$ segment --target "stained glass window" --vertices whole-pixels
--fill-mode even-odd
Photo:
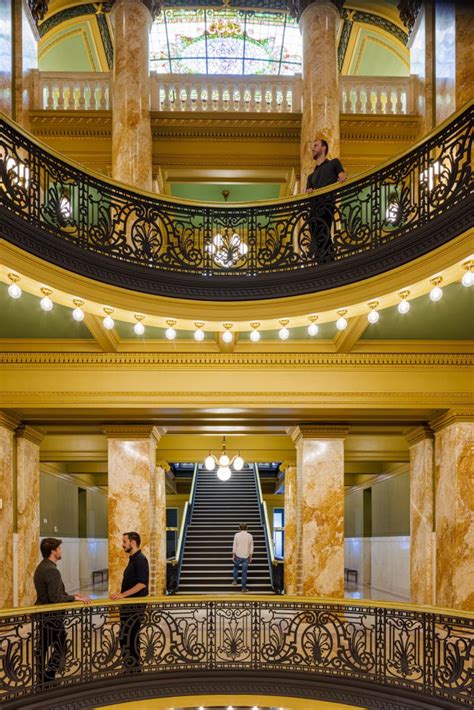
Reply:
[[[150,69],[159,73],[255,75],[292,75],[301,71],[301,36],[296,22],[284,13],[266,12],[225,9],[193,8],[168,8],[163,10],[152,26]]]

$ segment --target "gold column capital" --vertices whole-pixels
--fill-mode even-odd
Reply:
[[[110,424],[101,428],[107,439],[130,440],[139,440],[154,439],[158,444],[162,436],[166,433],[166,429],[162,427],[158,427],[150,424]]]
[[[0,427],[6,428],[12,432],[16,430],[21,423],[21,420],[15,417],[0,410]]]
[[[429,423],[430,428],[436,433],[453,424],[458,423],[474,422],[474,408],[465,408],[461,409],[451,409],[433,418]]]
[[[159,460],[156,462],[156,466],[160,468],[166,473],[168,473],[171,469],[170,465],[168,462],[168,461],[163,460]]]
[[[280,465],[279,469],[285,473],[289,468],[294,467],[296,468],[297,464],[295,459],[291,461],[285,460]]]
[[[302,439],[314,440],[315,439],[345,439],[346,436],[350,429],[348,425],[311,424],[312,425],[298,425],[287,430],[287,432],[291,437],[295,445]]]
[[[405,437],[410,447],[415,445],[425,440],[434,440],[434,434],[431,428],[427,425],[423,425],[411,429],[406,432]]]
[[[25,439],[39,446],[43,440],[44,436],[41,432],[29,426],[25,425],[21,425],[16,431],[16,439]]]

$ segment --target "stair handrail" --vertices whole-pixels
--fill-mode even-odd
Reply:
[[[192,482],[190,494],[189,501],[191,509],[191,513],[192,513],[194,509],[195,499],[196,488],[197,476],[199,464],[195,463],[194,465],[194,469]]]
[[[189,503],[190,502],[186,501],[184,506],[182,518],[181,523],[179,530],[178,544],[176,550],[175,558],[172,563],[174,565],[178,564],[179,560],[181,556],[181,551],[183,542],[184,532],[186,526]]]
[[[274,555],[273,542],[270,530],[267,505],[265,501],[264,501],[259,477],[258,470],[258,464],[254,462],[254,474],[256,482],[258,499],[260,511],[261,521],[263,523],[267,547],[270,553],[270,559],[273,567],[277,562]]]
[[[178,566],[176,586],[179,589],[179,584],[183,559],[183,555],[188,527],[192,517],[194,506],[198,468],[198,464],[195,462],[191,490],[189,499],[186,503],[183,513],[182,526],[180,533],[180,539],[178,547],[179,551],[177,549],[176,563]]]

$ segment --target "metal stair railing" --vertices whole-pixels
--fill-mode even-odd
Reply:
[[[167,594],[174,594],[179,587],[179,583],[183,559],[183,555],[189,524],[192,518],[194,507],[196,487],[196,483],[198,471],[198,464],[196,463],[194,468],[192,484],[189,499],[184,506],[175,558],[167,563]]]
[[[273,539],[269,522],[268,509],[263,497],[258,470],[258,462],[252,465],[255,480],[261,521],[264,529],[265,539],[266,545],[270,560],[269,570],[274,591],[280,595],[283,591],[283,563],[275,558],[274,551]]]

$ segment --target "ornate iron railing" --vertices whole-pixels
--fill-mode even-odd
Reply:
[[[210,679],[220,671],[254,674],[262,681],[274,674],[288,687],[289,678],[311,679],[311,697],[317,698],[326,679],[339,701],[359,697],[365,687],[365,698],[375,691],[379,696],[412,698],[416,704],[407,703],[396,707],[472,707],[473,676],[472,671],[474,615],[433,609],[397,608],[393,605],[378,606],[372,603],[260,599],[233,600],[218,598],[148,599],[126,603],[98,603],[90,607],[60,606],[0,612],[0,703],[5,707],[33,707],[35,695],[44,703],[49,692],[54,693],[54,708],[62,708],[61,689],[69,707],[91,707],[85,700],[107,699],[107,692],[117,693],[117,683],[122,682],[121,699],[128,696],[122,679],[125,670],[133,694],[133,673],[140,670],[140,688],[146,687],[153,696],[153,680],[178,672],[182,691],[188,675],[202,674]],[[81,695],[83,705],[74,705],[74,693]]]
[[[4,119],[0,122],[0,192],[3,238],[48,261],[91,278],[145,292],[185,298],[242,300],[309,293],[352,282],[394,268],[437,247],[466,230],[473,223],[472,144],[474,107],[472,103],[422,143],[388,165],[347,183],[290,199],[250,204],[214,205],[173,200],[136,191],[83,170],[55,154]]]

